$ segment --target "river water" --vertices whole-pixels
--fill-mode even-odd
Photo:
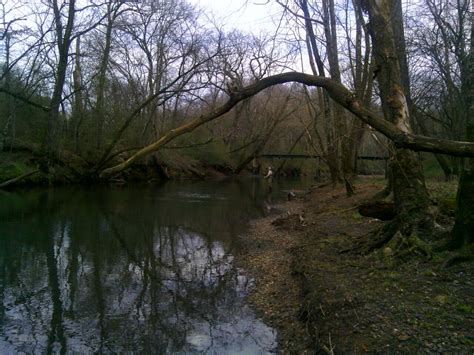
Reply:
[[[158,186],[144,185],[117,187],[104,186],[39,189],[0,194],[0,353],[70,353],[111,352],[251,354],[272,353],[276,347],[276,332],[261,321],[244,301],[252,285],[252,281],[233,262],[235,251],[239,248],[238,235],[244,233],[249,220],[265,215],[275,201],[283,197],[282,186],[276,185],[270,196],[262,179],[246,179],[215,182],[168,182]]]

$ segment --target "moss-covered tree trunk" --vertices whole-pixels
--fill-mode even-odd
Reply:
[[[396,45],[396,37],[400,33],[395,33],[392,23],[397,21],[392,17],[396,15],[402,16],[399,12],[394,10],[399,0],[369,0],[367,4],[370,22],[370,32],[373,43],[374,58],[376,62],[376,70],[384,116],[402,131],[408,133],[412,133],[409,111],[402,77],[400,52]],[[428,213],[429,200],[422,169],[417,153],[407,149],[402,149],[393,147],[391,157],[391,163],[393,178],[393,187],[395,204],[397,215],[398,228],[404,236],[409,236],[415,233],[417,234],[426,227],[432,224],[432,216]]]

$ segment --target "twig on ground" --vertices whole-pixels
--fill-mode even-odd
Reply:
[[[325,345],[322,347],[325,352],[330,355],[334,355],[334,348],[332,344],[331,337],[331,336],[330,332],[328,337],[329,343],[329,347],[328,347]]]
[[[323,316],[325,316],[325,312],[324,311],[321,304],[319,304],[320,309]]]

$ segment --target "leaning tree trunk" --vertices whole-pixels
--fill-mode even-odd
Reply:
[[[399,51],[395,44],[396,39],[392,24],[394,14],[399,12],[392,11],[399,0],[369,0],[367,5],[370,19],[370,31],[373,42],[374,57],[376,62],[376,70],[384,117],[405,133],[412,133],[409,113],[400,67]],[[416,153],[410,150],[393,147],[391,159],[393,179],[394,200],[397,216],[398,230],[406,237],[416,234],[432,224],[433,217],[428,213],[429,199],[420,162]]]
[[[464,159],[463,168],[461,172],[457,196],[456,219],[452,234],[452,247],[461,247],[469,243],[474,243],[474,157]],[[468,73],[467,78],[461,78],[466,84],[462,86],[466,88],[465,96],[466,106],[468,109],[468,114],[466,118],[466,140],[470,142],[474,142],[474,46],[474,23],[471,23],[471,41],[470,52],[465,64],[467,68],[464,72]]]

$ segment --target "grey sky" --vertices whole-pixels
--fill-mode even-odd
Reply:
[[[262,31],[271,31],[275,27],[272,19],[280,8],[270,1],[267,5],[265,0],[188,0],[192,3],[203,9],[208,16],[214,15],[219,24],[223,24],[226,29],[237,28],[245,32],[249,32],[258,33]]]

